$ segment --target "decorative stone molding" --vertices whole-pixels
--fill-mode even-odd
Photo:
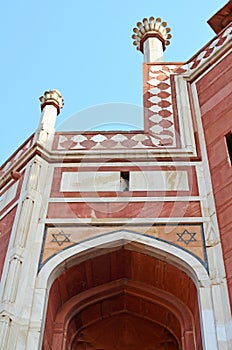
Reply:
[[[133,30],[134,34],[133,33],[132,37],[134,40],[133,44],[137,47],[137,50],[141,51],[143,54],[143,44],[147,38],[152,37],[156,37],[162,42],[163,46],[163,51],[170,43],[169,39],[172,37],[170,33],[171,29],[168,27],[166,22],[162,22],[161,18],[157,18],[151,17],[149,19],[145,18],[143,19],[143,23],[139,22],[137,24],[137,29],[136,26]]]
[[[23,157],[32,147],[33,142],[34,134],[30,136],[16,152],[4,163],[3,164],[0,169],[0,176],[2,176],[2,180],[0,180],[0,185],[1,183],[1,182],[4,183],[4,181],[2,182],[3,178],[3,174],[4,175],[11,169],[16,166],[16,164],[20,158],[24,158]],[[10,176],[12,176],[11,173],[10,171]]]
[[[171,75],[174,75],[179,68],[179,65],[175,64],[157,64],[155,65],[150,65],[149,68],[148,79],[147,83],[148,89],[147,101],[143,101],[148,107],[148,116],[147,121],[148,129],[154,139],[159,140],[156,144],[157,147],[176,147],[178,135],[176,133],[177,125],[175,125],[174,111],[172,99],[173,92],[173,88],[171,82]]]
[[[6,349],[7,347],[7,343],[9,339],[9,333],[12,321],[12,320],[5,312],[0,315],[0,348],[2,349]]]
[[[60,109],[62,109],[64,105],[64,100],[61,94],[58,90],[54,89],[47,91],[44,92],[44,95],[39,98],[39,99],[41,103],[41,111],[43,110],[46,105],[52,105],[56,107],[57,108],[57,112],[58,114],[60,113]]]
[[[216,53],[224,47],[225,48],[228,43],[231,42],[232,36],[232,24],[230,24],[227,28],[214,38],[206,45],[195,55],[185,64],[181,67],[185,76],[186,76],[193,73],[207,62],[209,62]]]
[[[19,283],[20,274],[22,265],[22,261],[21,258],[15,255],[10,261],[9,263],[6,283],[4,287],[3,297],[3,301],[11,303],[14,303],[16,299]]]

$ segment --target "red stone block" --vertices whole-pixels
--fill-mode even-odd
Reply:
[[[171,217],[189,217],[193,216],[196,217],[201,216],[200,206],[199,202],[151,202],[107,203],[64,203],[49,203],[47,218],[91,218],[94,212],[94,218],[142,218]]]
[[[120,294],[115,296],[111,302],[111,311],[112,315],[115,314],[119,313],[120,311],[125,310],[125,303],[126,305],[125,298],[125,293],[123,292]]]
[[[199,101],[201,106],[218,91],[224,86],[231,81],[232,59],[232,54],[229,54],[211,70],[199,80],[197,84],[197,88],[199,96]]]
[[[11,210],[6,216],[1,219],[0,224],[0,271],[0,277],[1,279],[2,271],[4,266],[5,258],[7,251],[11,233],[12,228],[16,213],[17,207],[17,206]]]
[[[107,282],[111,281],[110,268],[110,255],[104,255],[102,256],[97,257],[94,259],[94,263],[92,263],[93,285],[95,286],[100,285]]]
[[[97,303],[92,305],[91,305],[87,307],[82,311],[81,316],[83,324],[87,324],[87,323],[92,321],[93,320],[97,320],[101,319],[102,315],[101,314],[101,305]]]
[[[206,141],[207,146],[209,147],[220,140],[223,140],[226,134],[231,130],[232,125],[231,114],[232,108],[232,104],[231,102],[231,107],[221,103],[214,107],[213,110],[203,116],[203,122],[204,130]],[[232,94],[231,92],[230,98],[232,101]],[[215,130],[217,130],[217,133],[215,133]]]
[[[224,186],[219,187],[219,185],[215,191],[215,197],[216,205],[219,210],[221,209],[225,204],[226,206],[229,201],[231,206],[232,204],[232,199],[231,195],[232,191],[232,179],[231,176],[228,180],[230,181],[225,181],[225,182]]]
[[[215,143],[210,145],[207,150],[210,163],[212,167],[212,169],[213,171],[216,167],[218,171],[220,169],[219,164],[220,166],[222,162],[228,163],[226,164],[229,165],[227,160],[228,158],[226,146],[225,142],[224,135],[218,140],[220,141],[216,142]]]
[[[231,255],[232,249],[232,234],[231,236],[232,228],[232,223],[230,220],[229,224],[221,228],[220,231],[221,236],[222,240],[222,244],[224,256],[225,261],[228,257],[232,257],[232,253]]]
[[[114,280],[120,279],[124,277],[125,277],[125,260],[124,251],[122,250],[117,250],[119,251],[112,252],[111,255],[110,268],[111,274],[111,278]]]
[[[138,296],[134,295],[127,295],[125,301],[125,306],[126,310],[127,310],[133,313],[138,313],[140,309],[140,298]]]
[[[223,206],[222,210],[217,209],[217,214],[219,223],[220,231],[225,226],[230,224],[232,220],[231,213],[231,204],[229,203],[228,202],[226,206]],[[224,239],[222,236],[222,240]],[[226,243],[229,244],[229,242]],[[232,249],[232,244],[231,247]]]

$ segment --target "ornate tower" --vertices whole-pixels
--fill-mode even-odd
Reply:
[[[133,29],[134,34],[131,36],[134,40],[133,44],[137,47],[137,50],[141,51],[144,55],[144,62],[156,62],[160,61],[163,62],[163,51],[165,50],[166,46],[170,44],[171,35],[170,33],[171,29],[166,27],[167,23],[162,21],[160,18],[155,19],[154,17],[150,17],[148,21],[147,17],[143,19],[143,24],[140,22],[137,23],[137,27]]]
[[[46,91],[41,98],[41,118],[37,131],[1,166],[0,303],[0,348],[4,350],[23,349],[64,350],[98,349],[143,350],[209,350],[232,349],[232,322],[231,315],[232,295],[231,224],[231,170],[232,156],[231,87],[232,7],[230,2],[208,21],[217,35],[186,63],[164,63],[163,53],[171,37],[170,30],[162,19],[151,17],[138,23],[133,35],[135,47],[144,54],[143,73],[144,131],[56,132],[54,128],[56,118],[63,106],[63,98],[57,90]]]

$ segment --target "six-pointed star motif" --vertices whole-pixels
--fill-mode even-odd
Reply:
[[[51,242],[55,242],[60,246],[65,242],[70,242],[69,236],[70,238],[71,234],[66,234],[62,231],[57,234],[52,234],[53,240],[52,238]]]
[[[198,241],[195,238],[196,233],[192,233],[187,230],[185,230],[181,233],[177,233],[178,238],[177,240],[178,242],[182,242],[186,244],[187,245],[191,242]]]

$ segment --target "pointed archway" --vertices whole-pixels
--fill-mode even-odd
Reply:
[[[190,277],[183,271],[169,262],[147,254],[144,250],[136,251],[127,243],[110,250],[100,248],[92,257],[88,253],[81,261],[73,259],[72,264],[64,269],[53,282],[49,295],[43,343],[43,350],[79,350],[83,349],[110,350],[150,350],[154,349],[165,350],[198,350],[202,349],[201,333],[197,292],[196,286]]]

